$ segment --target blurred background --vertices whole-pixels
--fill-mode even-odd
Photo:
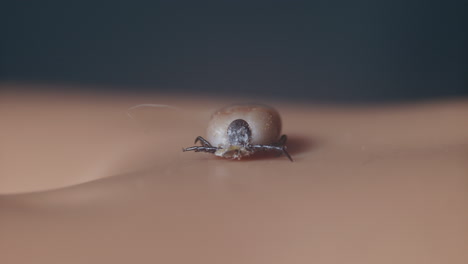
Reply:
[[[375,1],[371,0],[289,1],[105,1],[11,1],[2,5],[1,23],[3,27],[0,45],[0,81],[67,85],[55,87],[61,90],[87,90],[117,93],[166,92],[207,95],[267,96],[272,98],[320,101],[355,102],[397,101],[468,96],[468,18],[466,1]]]

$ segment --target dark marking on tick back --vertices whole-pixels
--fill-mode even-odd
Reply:
[[[236,146],[245,146],[249,145],[251,141],[252,135],[249,125],[245,120],[241,119],[237,119],[237,120],[232,121],[227,130],[228,139],[230,144]]]

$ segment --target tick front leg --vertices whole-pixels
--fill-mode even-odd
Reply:
[[[218,148],[214,147],[196,146],[192,146],[194,147],[190,147],[183,149],[183,152],[190,151],[201,152],[214,153],[216,152]]]

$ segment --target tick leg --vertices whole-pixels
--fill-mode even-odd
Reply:
[[[287,156],[290,161],[293,162],[293,160],[289,153],[287,152],[286,147],[287,146],[282,146],[281,149],[282,149],[282,153],[286,156]]]
[[[201,152],[214,153],[216,152],[218,148],[214,147],[200,146],[192,146],[194,147],[190,147],[183,149],[183,152],[190,151]]]
[[[262,151],[271,150],[279,151],[283,154],[292,162],[294,161],[288,152],[287,153],[286,146],[267,145],[252,145],[248,147],[251,149],[258,150],[264,150]]]
[[[282,146],[283,146],[285,145],[287,140],[287,136],[286,135],[282,135],[278,141],[275,145]]]
[[[200,136],[198,136],[195,140],[194,144],[196,144],[199,140],[202,145],[203,146],[196,146],[190,147],[183,149],[184,153],[186,151],[205,152],[210,153],[215,153],[218,149],[217,147],[213,147],[209,142],[202,137]]]
[[[290,161],[293,161],[289,153],[287,152],[286,147],[285,145],[287,141],[287,137],[286,135],[282,135],[279,140],[277,144],[279,147],[280,145],[282,149],[282,153],[290,159]]]
[[[212,147],[212,146],[207,140],[200,136],[198,136],[195,140],[194,144],[195,144],[199,141],[201,142],[202,146],[207,147]]]

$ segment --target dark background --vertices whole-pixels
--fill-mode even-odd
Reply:
[[[375,1],[367,0],[349,1],[343,0],[321,1],[215,1],[211,2],[191,1],[19,1],[2,4],[2,23],[0,77],[2,81],[73,84],[61,89],[87,89],[116,92],[165,92],[261,96],[320,101],[343,101],[348,102],[410,100],[468,95],[468,10],[466,1]]]

